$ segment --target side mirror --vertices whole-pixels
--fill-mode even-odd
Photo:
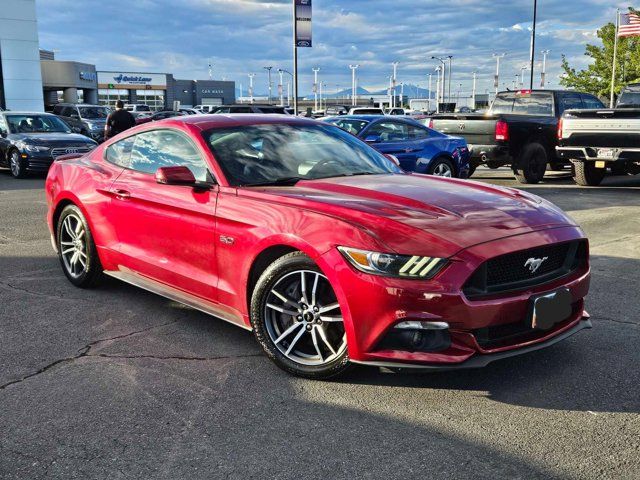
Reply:
[[[381,137],[378,135],[370,135],[365,138],[365,142],[368,143],[380,143],[381,141]]]
[[[384,154],[385,157],[390,160],[398,166],[400,167],[400,162],[398,158],[396,156],[388,154]]]
[[[155,174],[155,179],[158,184],[173,185],[196,186],[197,182],[193,173],[185,166],[175,166],[173,167],[162,167],[157,170]]]

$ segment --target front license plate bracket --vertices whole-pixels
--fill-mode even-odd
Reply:
[[[531,327],[535,330],[549,330],[556,324],[568,319],[571,315],[572,311],[572,296],[569,290],[565,288],[546,294],[532,297],[531,320]]]

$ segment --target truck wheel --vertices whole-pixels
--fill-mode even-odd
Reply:
[[[472,176],[479,165],[479,163],[474,161],[470,161],[469,164],[469,170],[468,177],[466,178],[471,178],[471,176]]]
[[[602,169],[596,168],[593,162],[579,161],[581,162],[574,162],[574,167],[575,173],[573,178],[578,185],[585,186],[598,186],[602,181],[607,170],[603,168]]]
[[[547,154],[545,148],[538,143],[531,143],[524,147],[517,161],[513,167],[514,174],[518,182],[524,184],[535,184],[540,182],[544,177],[547,165]]]

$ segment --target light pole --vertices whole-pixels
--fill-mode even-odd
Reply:
[[[400,83],[401,87],[400,102],[400,108],[403,108],[404,104],[404,82],[402,82]]]
[[[279,77],[279,83],[278,87],[280,100],[280,106],[284,106],[284,88],[283,75],[284,73],[282,69],[278,69]]]
[[[517,88],[518,81],[519,77],[519,74],[515,74],[515,77],[513,81],[513,90],[516,90]]]
[[[537,0],[534,0],[533,11],[533,19],[531,39],[530,62],[530,89],[533,89],[534,73],[535,49],[536,32],[537,14]]]
[[[213,66],[211,62],[211,60],[209,60],[208,69],[209,76],[209,80],[212,80],[213,78]]]
[[[441,113],[439,112],[440,104],[440,98],[441,78],[441,68],[439,65],[436,69],[437,74],[436,95],[436,113]]]
[[[255,76],[255,74],[251,73],[248,75],[250,81],[249,88],[249,92],[250,103],[254,103],[253,93],[253,80]]]
[[[428,97],[428,110],[431,111],[431,102],[432,92],[431,94],[432,86],[432,75],[430,72],[428,75],[429,80],[428,85],[428,92],[429,90]]]
[[[495,53],[491,55],[496,59],[496,73],[494,79],[495,94],[497,95],[499,90],[499,79],[500,63],[500,59],[505,57],[507,53],[497,54]]]
[[[290,105],[291,101],[290,93],[291,83],[287,81],[287,105]],[[286,73],[291,76],[292,82],[293,82],[295,78],[293,74],[287,70],[285,69],[278,69],[279,74]],[[297,115],[297,109],[295,114]]]
[[[541,52],[543,56],[542,70],[541,73],[541,88],[545,89],[546,79],[546,62],[547,56],[550,52],[550,50],[542,50]]]
[[[352,72],[352,106],[356,106],[357,105],[357,101],[356,96],[357,95],[356,88],[356,71],[359,67],[359,63],[354,65],[348,65]]]
[[[393,76],[392,74],[389,78],[388,97],[389,104],[389,108],[392,108],[393,102]]]
[[[263,68],[268,71],[268,104],[271,104],[272,96],[272,88],[271,71],[273,67],[272,66],[263,67]]]
[[[524,73],[528,67],[529,66],[525,65],[521,67],[520,82],[521,89],[522,88],[524,88]]]
[[[392,84],[393,101],[391,107],[391,108],[395,108],[396,104],[396,96],[397,74],[397,68],[399,64],[399,62],[392,62],[393,71]]]
[[[449,65],[448,94],[448,101],[451,102],[451,90],[452,70],[452,61],[453,57],[454,56],[450,55],[448,57],[449,61]]]
[[[323,100],[323,86],[322,81],[320,81],[319,88],[319,102],[320,110],[322,110]]]
[[[472,92],[472,109],[475,110],[476,108],[476,93],[477,77],[477,73],[478,72],[474,71],[472,73],[473,77]]]
[[[432,56],[432,59],[440,61],[442,67],[441,69],[442,77],[440,82],[440,86],[439,93],[441,88],[441,94],[438,102],[438,106],[441,102],[444,103],[445,92],[446,78],[446,63],[444,59],[440,57]],[[439,112],[439,107],[438,110]]]
[[[314,110],[317,111],[318,109],[318,73],[321,69],[319,67],[315,67],[311,69],[314,73],[314,82],[313,86],[314,98]]]

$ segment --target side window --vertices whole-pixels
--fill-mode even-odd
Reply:
[[[390,122],[382,122],[376,125],[375,125],[367,132],[367,136],[375,135],[380,137],[382,142],[404,141],[409,139],[408,129],[408,125],[402,123]]]
[[[229,109],[229,113],[239,113],[243,114],[248,113],[252,113],[252,111],[251,107],[232,107]]]
[[[425,128],[421,128],[416,126],[409,125],[411,126],[408,126],[409,138],[412,140],[420,140],[425,139],[429,137],[429,132]]]
[[[8,133],[7,123],[2,115],[0,115],[0,133]]]
[[[135,135],[119,141],[109,146],[106,150],[106,160],[121,167],[130,168],[130,156],[135,139]]]
[[[560,104],[561,114],[566,110],[573,109],[582,109],[583,107],[582,101],[580,95],[576,94],[564,94],[561,99]]]
[[[154,174],[160,167],[177,166],[185,166],[190,169],[198,181],[208,181],[208,171],[204,161],[194,145],[184,135],[168,130],[154,130],[137,135],[130,157],[130,168],[145,173]]]
[[[584,108],[591,109],[599,109],[604,108],[604,106],[600,100],[595,97],[591,95],[582,95],[583,102],[584,106]]]

